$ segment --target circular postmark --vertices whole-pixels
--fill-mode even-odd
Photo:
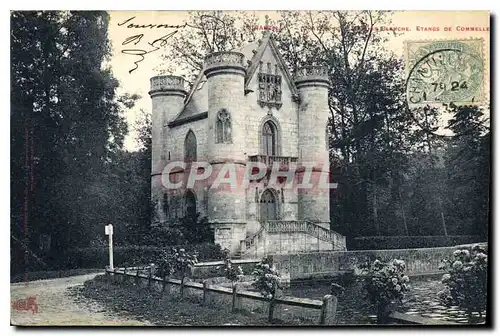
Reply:
[[[410,69],[406,85],[407,101],[409,106],[413,105],[439,103],[478,103],[482,98],[482,89],[484,73],[484,66],[480,51],[468,44],[458,41],[450,41],[448,42],[438,42],[426,44],[415,51],[410,62]]]

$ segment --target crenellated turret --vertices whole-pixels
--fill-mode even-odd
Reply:
[[[329,209],[329,191],[326,185],[329,172],[329,159],[326,133],[329,113],[328,98],[329,80],[327,68],[311,66],[299,69],[294,80],[299,93],[300,104],[299,109],[299,123],[298,142],[300,147],[299,154],[299,165],[312,167],[312,188],[299,189],[298,215],[299,219],[310,220],[326,228],[330,228]]]
[[[180,113],[184,106],[184,100],[187,93],[185,89],[185,82],[184,78],[176,76],[163,75],[150,78],[151,88],[149,94],[152,100],[152,160],[151,183],[152,200],[154,207],[153,223],[157,224],[165,221],[165,215],[163,207],[163,188],[161,182],[161,174],[165,166],[168,159],[167,152],[167,144],[168,128],[167,123]]]
[[[245,145],[245,121],[246,109],[244,105],[244,90],[245,70],[244,55],[237,52],[217,52],[206,56],[205,61],[205,75],[207,79],[208,101],[208,159],[213,169],[213,176],[217,176],[222,169],[232,169],[228,174],[235,175],[240,179],[243,175],[246,166]],[[246,201],[245,190],[239,182],[231,186],[224,184],[217,186],[211,185],[208,191],[208,217],[209,221],[215,229],[215,241],[233,252],[239,250],[239,245],[233,243],[245,238],[246,208]]]

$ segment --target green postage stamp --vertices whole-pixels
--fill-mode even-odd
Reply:
[[[455,39],[453,40],[419,41],[405,41],[405,48],[407,76],[406,88],[408,105],[414,105],[444,103],[467,104],[474,105],[482,103],[484,99],[485,79],[485,63],[483,53],[483,39]]]

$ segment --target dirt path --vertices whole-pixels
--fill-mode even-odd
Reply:
[[[68,294],[68,288],[82,284],[86,281],[95,277],[99,273],[71,277],[37,281],[22,283],[11,284],[11,325],[20,326],[28,326],[33,325],[44,326],[79,325],[94,326],[135,325],[143,326],[152,324],[147,321],[141,321],[111,314],[102,306],[94,302],[84,302],[86,303],[75,302],[74,298]],[[38,313],[24,310],[17,310],[12,307],[12,303],[18,300],[25,300],[30,297],[35,297],[38,308]]]

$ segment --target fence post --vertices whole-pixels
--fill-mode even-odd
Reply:
[[[273,283],[273,290],[274,294],[272,296],[269,304],[268,321],[271,322],[273,321],[274,311],[276,298],[277,292],[277,284],[275,283]]]
[[[127,268],[126,266],[123,271],[123,275],[121,279],[121,283],[125,283],[126,280]]]
[[[169,276],[165,275],[164,274],[163,281],[162,290],[162,294],[165,294],[166,291],[166,294],[170,294],[170,289]]]
[[[330,324],[334,324],[335,320],[336,304],[337,299],[335,296],[329,295],[325,295],[322,300],[323,302],[321,309],[320,316],[320,320],[319,324],[321,325]]]
[[[233,291],[232,296],[232,312],[234,312],[236,311],[238,307],[237,296],[237,285],[235,282],[232,287]]]
[[[184,291],[184,287],[185,277],[184,275],[181,280],[180,293],[180,297],[183,298]]]
[[[209,281],[205,280],[203,282],[203,305],[207,305],[208,297],[208,282]]]

